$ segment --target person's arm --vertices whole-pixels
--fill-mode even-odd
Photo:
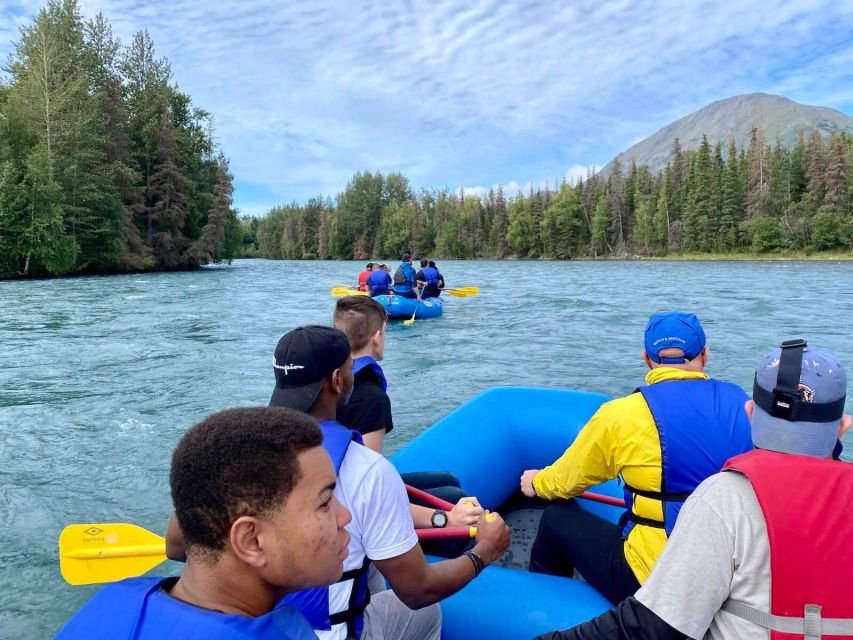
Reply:
[[[387,430],[384,428],[369,432],[362,435],[364,445],[376,452],[381,454],[384,442],[384,438]]]
[[[166,557],[171,560],[185,562],[186,558],[185,545],[184,538],[174,511],[173,511],[168,520],[165,545],[166,545]]]
[[[684,640],[687,636],[670,626],[653,612],[631,596],[612,609],[589,621],[565,631],[555,631],[538,636],[533,640]]]
[[[477,524],[479,517],[484,511],[475,496],[465,496],[458,501],[451,511],[447,511],[447,527],[473,526]],[[436,510],[433,508],[425,507],[418,505],[410,504],[410,510],[415,528],[420,529],[432,527],[432,517]]]
[[[466,556],[433,564],[427,563],[417,540],[409,508],[409,500],[401,477],[390,462],[378,456],[373,464],[360,473],[361,483],[359,487],[351,487],[348,501],[354,523],[361,532],[361,542],[367,556],[390,583],[396,595],[411,609],[424,607],[456,592],[473,579],[475,573],[472,559]],[[499,557],[509,545],[509,530],[499,515],[488,523],[482,513],[477,523],[478,529],[477,542],[474,550],[480,554],[485,566]]]
[[[365,446],[381,454],[385,436],[393,429],[393,419],[390,398],[377,385],[364,383],[357,385],[348,405],[343,412],[339,412],[339,419],[345,426],[360,433]]]
[[[433,563],[427,563],[420,546],[416,545],[409,551],[396,557],[373,561],[377,568],[388,581],[397,597],[411,609],[418,609],[437,602],[460,590],[477,576],[471,558],[464,555],[454,559]],[[485,567],[500,557],[509,545],[510,539],[509,529],[498,514],[494,514],[494,520],[488,521],[484,512],[478,520],[477,542],[472,550],[482,558]]]
[[[541,470],[526,470],[521,479],[521,487],[525,495],[531,496],[535,495],[545,499],[567,499],[579,495],[591,486],[616,477],[619,471],[613,451],[617,443],[613,442],[612,427],[618,417],[611,408],[611,403],[607,403],[598,410],[581,430],[574,442],[559,459],[549,466]]]
[[[409,272],[408,280],[410,285],[415,293],[418,300],[420,300],[420,295],[418,279],[416,274],[413,268]]]

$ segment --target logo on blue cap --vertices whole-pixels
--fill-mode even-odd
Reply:
[[[697,357],[705,347],[706,339],[702,326],[695,314],[673,311],[656,313],[650,317],[645,328],[644,341],[645,351],[650,359],[660,364],[683,364]],[[676,348],[682,350],[684,355],[676,357],[664,357],[659,355],[660,351],[671,348]]]

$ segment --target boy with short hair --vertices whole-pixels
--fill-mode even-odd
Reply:
[[[255,638],[259,640],[310,640],[316,637],[304,616],[292,607],[274,607],[284,594],[310,586],[329,584],[340,577],[350,538],[344,527],[352,520],[349,512],[334,497],[336,478],[329,457],[322,447],[322,436],[315,419],[285,408],[248,408],[228,410],[212,415],[186,432],[173,454],[170,481],[173,499],[186,546],[186,565],[180,578],[144,577],[125,580],[103,588],[59,631],[58,639],[110,640],[117,638],[194,640]]]

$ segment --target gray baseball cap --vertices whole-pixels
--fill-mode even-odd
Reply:
[[[756,370],[753,391],[754,408],[752,423],[752,438],[755,446],[762,449],[824,458],[832,454],[838,437],[839,424],[844,412],[847,384],[846,372],[835,354],[825,349],[807,346],[804,340],[787,342],[767,354]]]

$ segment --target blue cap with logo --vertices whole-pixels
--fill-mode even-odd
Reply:
[[[644,344],[646,353],[651,360],[660,364],[683,364],[697,357],[705,347],[706,341],[705,333],[699,320],[695,314],[674,311],[656,313],[650,317],[645,327]],[[659,355],[660,351],[673,348],[681,349],[684,355],[676,357],[664,357]]]
[[[836,446],[840,422],[844,412],[847,384],[846,372],[835,354],[825,349],[808,346],[804,340],[791,340],[767,354],[755,372],[753,395],[752,439],[755,446],[762,449],[794,454],[828,457]]]

